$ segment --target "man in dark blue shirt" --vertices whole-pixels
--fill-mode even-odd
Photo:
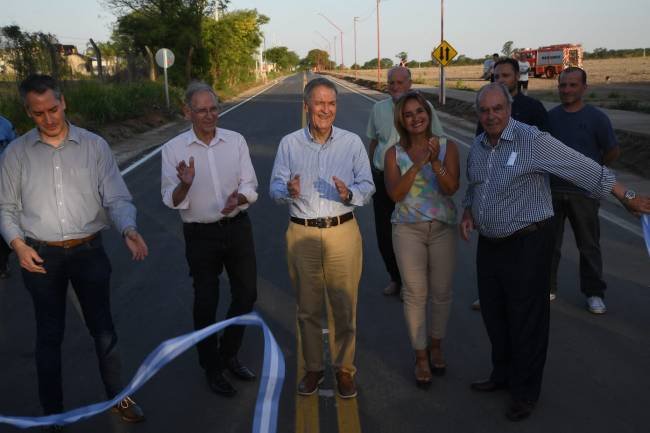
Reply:
[[[555,221],[555,249],[552,263],[551,294],[553,298],[557,290],[557,272],[561,254],[565,219],[568,218],[573,230],[580,257],[580,288],[587,298],[587,309],[594,314],[603,314],[607,311],[603,300],[606,285],[602,277],[602,259],[599,242],[600,232],[598,212],[601,201],[585,190],[556,177],[551,177],[551,183]],[[562,104],[549,112],[551,134],[557,139],[600,164],[608,165],[619,156],[620,150],[610,120],[603,112],[591,105],[584,103],[583,96],[587,88],[587,76],[584,70],[572,66],[560,74],[558,88]]]
[[[7,145],[17,137],[15,130],[11,122],[2,116],[0,116],[0,154],[3,152]],[[4,239],[0,238],[0,279],[5,279],[9,277],[8,263],[8,258],[11,251],[10,247],[6,243]]]

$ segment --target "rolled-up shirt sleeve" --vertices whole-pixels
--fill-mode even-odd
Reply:
[[[20,169],[21,161],[15,147],[9,146],[5,152],[0,157],[0,231],[7,244],[10,244],[12,240],[19,238],[24,239],[25,235],[20,226],[20,213],[22,209],[21,204]]]
[[[539,169],[564,179],[590,192],[597,198],[602,198],[610,194],[616,181],[614,173],[607,168],[564,144],[547,133],[542,133],[537,139],[535,149],[535,161]]]
[[[238,188],[238,192],[246,197],[248,203],[238,207],[242,210],[247,209],[251,204],[255,203],[258,197],[257,189],[258,185],[258,181],[253,167],[248,146],[243,136],[240,136],[239,149],[240,177],[240,182]]]
[[[114,157],[108,144],[102,139],[98,139],[99,153],[98,171],[99,183],[99,191],[102,201],[102,206],[108,210],[111,220],[119,232],[122,233],[128,228],[136,228],[136,209],[132,202],[132,197],[120,173]]]
[[[370,166],[369,158],[359,137],[357,136],[355,141],[356,147],[356,152],[354,153],[353,172],[353,183],[347,187],[352,191],[353,195],[350,205],[358,206],[362,206],[368,203],[375,191],[375,186],[372,177]]]
[[[288,193],[287,184],[291,176],[289,152],[289,144],[285,136],[281,141],[277,152],[272,171],[270,185],[270,197],[278,203],[290,203],[292,200]]]
[[[173,193],[179,182],[176,167],[178,163],[174,157],[172,148],[166,144],[162,149],[161,186],[161,190],[162,200],[165,205],[172,209],[189,209],[190,204],[189,193],[176,207],[173,203]]]

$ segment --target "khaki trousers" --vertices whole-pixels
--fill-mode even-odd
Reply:
[[[356,218],[335,227],[325,228],[309,227],[290,222],[286,235],[287,245],[287,255],[289,275],[296,290],[297,302],[297,316],[306,371],[323,371],[323,349],[322,336],[325,295],[331,308],[334,329],[329,329],[330,350],[334,368],[352,374],[356,371],[354,364],[356,337],[356,310],[358,289],[362,268],[362,241]]]
[[[444,338],[452,300],[452,285],[455,262],[457,237],[456,227],[435,220],[430,222],[406,223],[393,224],[393,243],[403,284],[403,303],[406,322],[412,346],[416,350],[427,349],[427,335],[439,339]],[[427,319],[427,309],[431,311]]]

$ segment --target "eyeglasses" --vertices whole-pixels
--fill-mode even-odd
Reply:
[[[214,106],[213,107],[200,109],[195,109],[191,107],[190,108],[192,112],[202,117],[206,116],[209,114],[213,115],[217,115],[219,111],[218,107]]]

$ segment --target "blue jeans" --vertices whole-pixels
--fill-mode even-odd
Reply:
[[[101,243],[101,235],[91,241],[73,248],[66,249],[59,247],[48,246],[43,243],[28,238],[27,243],[43,258],[46,274],[32,273],[22,269],[24,283],[32,298],[35,311],[37,336],[36,341],[36,361],[39,389],[39,398],[45,414],[63,412],[61,360],[61,346],[64,335],[67,287],[70,282],[79,300],[86,325],[94,341],[102,380],[108,397],[112,398],[122,389],[121,376],[121,364],[117,348],[117,340],[110,309],[110,281],[111,265]]]

